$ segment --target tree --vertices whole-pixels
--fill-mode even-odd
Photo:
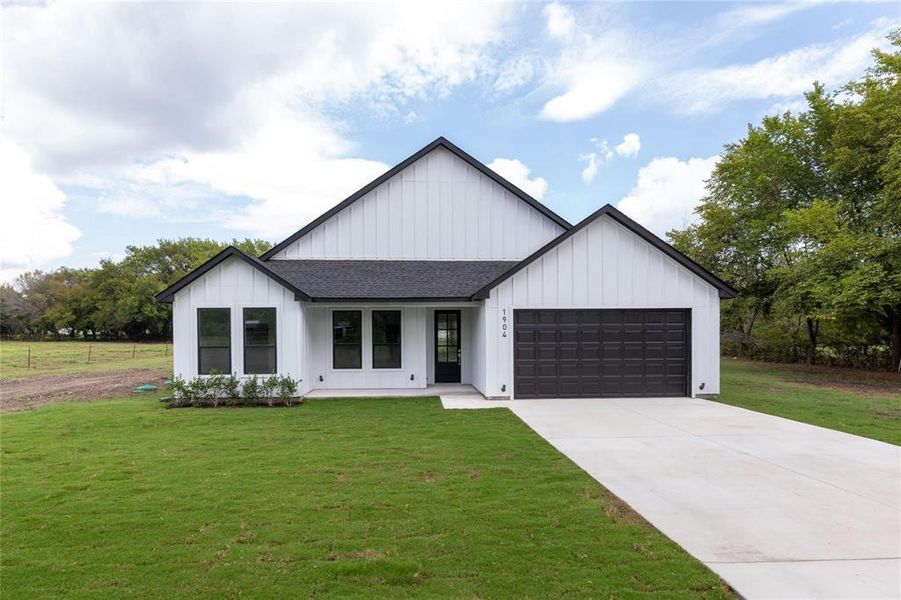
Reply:
[[[96,269],[75,269],[61,268],[49,273],[37,271],[20,276],[13,285],[0,287],[0,331],[6,335],[44,335],[48,333],[59,338],[65,335],[115,339],[165,339],[171,337],[171,308],[155,301],[155,295],[225,248],[226,244],[209,239],[185,238],[177,240],[159,240],[155,245],[127,247],[126,257],[119,261],[103,260]],[[232,244],[251,255],[260,255],[271,246],[263,240],[232,240]]]
[[[751,336],[762,319],[775,323],[797,321],[795,332],[806,331],[808,362],[814,361],[825,330],[833,352],[839,344],[861,348],[865,357],[873,346],[891,346],[891,366],[897,370],[901,361],[901,129],[901,31],[891,34],[894,52],[874,51],[875,64],[863,77],[832,94],[816,83],[806,96],[809,109],[797,115],[789,113],[764,118],[760,125],[751,125],[745,138],[727,146],[707,185],[708,193],[697,210],[700,219],[694,226],[668,234],[675,246],[723,277],[734,282],[741,292],[741,299],[723,305],[723,325],[739,333],[739,351],[747,349],[751,341],[777,346],[772,328],[767,328],[767,341]]]

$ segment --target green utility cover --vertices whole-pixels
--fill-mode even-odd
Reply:
[[[146,384],[138,386],[133,390],[137,393],[140,393],[156,391],[158,388],[157,386],[150,384]]]

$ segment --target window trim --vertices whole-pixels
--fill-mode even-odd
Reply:
[[[263,377],[273,376],[278,374],[278,340],[279,342],[278,328],[280,316],[279,315],[278,307],[274,306],[242,305],[240,314],[241,318],[242,348],[242,373],[245,375],[255,375]],[[272,345],[274,362],[274,371],[271,373],[247,373],[247,353],[246,324],[245,310],[268,309],[274,311],[275,317],[275,338]],[[255,345],[251,347],[264,348],[268,348],[268,345]]]
[[[195,347],[197,351],[197,372],[198,376],[209,376],[213,374],[209,373],[203,373],[201,367],[201,348],[228,348],[228,355],[229,365],[227,374],[231,374],[233,364],[232,315],[231,307],[215,306],[201,306],[196,308],[196,342]],[[223,310],[227,311],[228,317],[227,321],[228,327],[228,334],[229,346],[201,346],[201,323],[200,312],[204,310]]]
[[[403,311],[399,309],[380,308],[370,310],[370,350],[371,350],[370,363],[371,369],[381,372],[390,371],[403,371],[403,332],[404,328],[403,323]],[[393,313],[398,314],[400,332],[399,333],[399,340],[397,344],[399,351],[400,364],[395,367],[376,367],[374,363],[375,361],[375,349],[377,345],[382,346],[392,346],[395,344],[377,344],[375,340],[374,323],[374,316],[376,312]]]
[[[330,334],[332,350],[332,354],[330,366],[330,370],[336,372],[348,372],[353,373],[366,370],[364,360],[363,350],[365,339],[366,324],[365,321],[365,311],[361,308],[341,308],[330,310]],[[335,367],[335,349],[336,345],[334,332],[335,326],[335,314],[339,312],[355,312],[360,314],[360,337],[358,345],[359,367]]]

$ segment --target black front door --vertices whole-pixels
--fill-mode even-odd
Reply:
[[[462,313],[458,310],[435,310],[435,338],[436,350],[435,383],[459,383],[461,379],[460,323]]]

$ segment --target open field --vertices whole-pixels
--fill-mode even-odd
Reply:
[[[1,423],[3,446],[3,551],[1,576],[5,599],[56,596],[329,596],[522,597],[663,595],[669,597],[728,597],[732,594],[716,576],[649,525],[505,410],[444,411],[437,399],[380,399],[314,400],[299,408],[167,410],[152,396],[90,404],[70,403],[4,416]]]
[[[170,374],[172,367],[171,344],[153,343],[60,341],[36,342],[2,341],[0,345],[0,379],[4,379],[66,373],[108,371],[128,369],[149,369]],[[30,366],[28,356],[29,347],[31,353]]]
[[[812,367],[733,360],[723,358],[720,402],[887,442],[901,446],[901,375],[887,372],[874,372],[822,367]]]

